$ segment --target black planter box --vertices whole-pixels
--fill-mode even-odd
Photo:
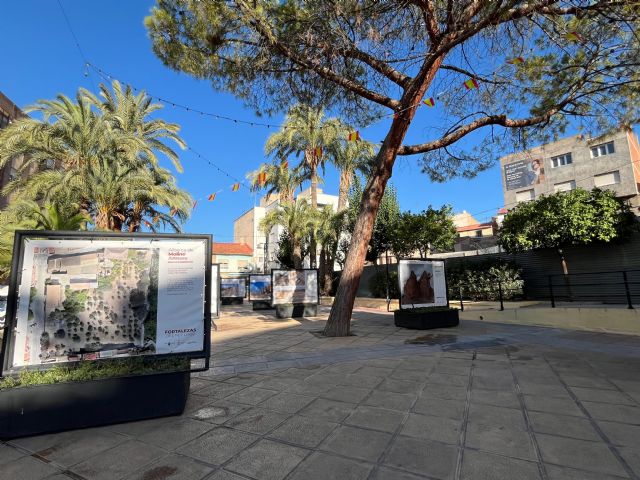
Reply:
[[[253,306],[253,310],[270,310],[275,308],[271,305],[270,301],[252,301]]]
[[[438,310],[432,311],[417,309],[403,309],[394,311],[394,320],[395,326],[412,329],[417,329],[421,330],[448,327],[453,327],[459,325],[459,313],[457,309],[452,308],[445,310]]]
[[[317,316],[317,304],[289,304],[285,305],[276,305],[276,318],[288,318],[311,317]]]
[[[243,298],[235,297],[222,297],[221,300],[221,304],[224,305],[242,305],[244,301],[244,299]]]
[[[190,386],[190,372],[176,372],[160,374],[102,379],[84,382],[73,382],[14,388],[0,391],[0,440],[61,431],[181,414],[184,410]]]

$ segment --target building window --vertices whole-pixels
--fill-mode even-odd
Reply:
[[[594,176],[594,183],[596,187],[600,187],[609,185],[620,184],[620,175],[619,171],[614,171],[607,173],[603,174]]]
[[[243,269],[245,269],[248,265],[248,261],[246,260],[238,260],[237,263],[238,270]]]
[[[556,168],[564,166],[569,165],[572,163],[572,158],[571,153],[567,153],[562,155],[551,157],[551,164],[552,168]]]
[[[220,260],[220,270],[223,271],[223,270],[225,271],[229,269],[229,267],[228,260]]]
[[[516,193],[516,202],[520,202],[533,200],[535,198],[535,194],[533,189],[522,191]]]
[[[614,146],[614,142],[610,142],[602,144],[591,147],[591,158],[595,158],[615,153]]]
[[[482,237],[483,235],[482,230],[476,230],[475,232],[475,236],[478,237]]]
[[[1,112],[0,113],[0,129],[3,128],[4,128],[10,124],[11,122],[11,120],[9,116]]]
[[[573,180],[565,182],[554,184],[554,192],[563,192],[570,191],[576,188],[576,184],[574,180]]]

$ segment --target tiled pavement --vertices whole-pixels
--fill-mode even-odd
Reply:
[[[186,412],[180,416],[15,440],[0,445],[0,479],[138,479],[142,480],[185,479],[231,480],[250,479],[400,479],[598,479],[640,478],[640,338],[543,328],[465,322],[455,329],[420,332],[395,329],[389,315],[362,311],[355,314],[354,336],[344,339],[319,338],[311,333],[321,329],[324,317],[299,321],[276,321],[270,312],[258,315],[241,308],[225,313],[213,337],[213,370],[194,376]]]

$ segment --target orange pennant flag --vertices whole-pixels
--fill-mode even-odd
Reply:
[[[355,131],[348,134],[347,139],[349,141],[356,141],[361,140],[360,136],[358,131]]]
[[[217,193],[213,193],[208,196],[208,201],[213,201],[215,198]]]
[[[289,164],[288,161],[289,160],[283,160],[281,163],[281,168],[288,169]]]
[[[473,78],[466,80],[464,83],[465,88],[468,90],[476,89],[480,87],[479,86],[477,80]]]
[[[570,32],[565,35],[564,36],[565,39],[572,42],[582,42],[583,40],[582,36],[576,32]]]
[[[525,61],[523,57],[517,57],[507,60],[507,63],[512,65],[523,64]]]
[[[154,216],[153,219],[153,224],[157,224],[159,222],[159,218],[158,216]]]
[[[240,183],[236,183],[234,184],[233,184],[231,189],[233,192],[238,191],[240,187]]]
[[[172,208],[170,211],[170,216],[172,217],[177,213],[177,209],[176,208]]]
[[[263,171],[258,173],[257,180],[259,186],[264,186],[266,183],[266,179],[267,177],[266,172]]]
[[[153,228],[152,227],[151,223],[146,220],[144,220],[144,224],[149,228]]]
[[[424,104],[429,107],[434,107],[435,105],[435,100],[431,97],[428,98],[424,100],[423,101]]]
[[[315,157],[318,158],[322,157],[323,153],[323,149],[320,145],[319,147],[315,147],[313,152]]]
[[[192,209],[193,210],[195,210],[196,206],[197,206],[198,200],[196,200],[193,202]]]

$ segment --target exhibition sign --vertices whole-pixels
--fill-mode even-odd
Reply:
[[[272,280],[271,275],[266,275],[249,275],[249,301],[261,301],[270,302],[272,295]]]
[[[211,307],[211,316],[218,318],[220,313],[220,290],[221,286],[220,281],[220,264],[214,263],[211,267],[211,287],[210,291],[211,299],[210,303]]]
[[[504,170],[505,186],[506,190],[513,190],[543,183],[545,174],[544,169],[544,165],[542,159],[528,159],[524,160],[520,160],[504,165]]]
[[[210,289],[205,288],[211,282],[211,237],[207,235],[177,235],[131,234],[104,232],[64,232],[18,231],[15,238],[9,300],[2,355],[3,374],[25,367],[122,357],[177,355],[208,360],[210,347]]]
[[[435,261],[412,259],[401,259],[398,263],[398,273],[400,297],[399,308],[412,308],[442,306],[448,306],[446,277],[444,261],[433,260]]]
[[[237,277],[235,278],[221,278],[220,283],[220,294],[222,298],[246,298],[246,281],[245,277]]]
[[[272,272],[272,305],[299,304],[319,304],[318,273],[318,269],[282,270],[273,269]]]

